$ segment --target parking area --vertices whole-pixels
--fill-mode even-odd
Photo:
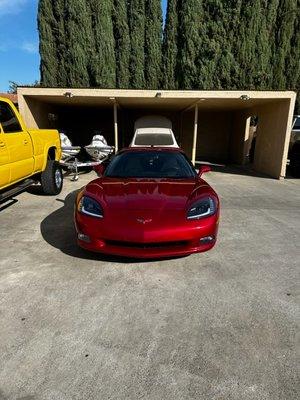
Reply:
[[[74,400],[139,399],[172,400],[176,399],[241,400],[298,400],[299,386],[296,347],[296,334],[299,329],[299,302],[300,228],[300,181],[291,179],[280,181],[233,172],[210,172],[205,177],[221,196],[222,210],[218,245],[210,252],[177,259],[146,262],[99,256],[85,252],[76,247],[72,219],[74,197],[77,190],[96,175],[92,173],[82,175],[76,184],[67,177],[63,191],[58,197],[43,197],[36,191],[19,195],[16,202],[1,211],[0,272],[0,400]]]
[[[100,89],[21,87],[17,89],[19,109],[27,126],[34,128],[56,129],[66,134],[75,146],[85,146],[91,143],[94,135],[101,133],[105,137],[108,144],[116,149],[128,146],[131,141],[137,119],[147,116],[163,116],[169,119],[177,142],[195,165],[195,161],[244,165],[249,161],[249,153],[251,149],[251,162],[255,171],[277,179],[285,177],[289,143],[293,120],[293,112],[297,93],[288,91],[220,91],[166,90],[162,91],[150,90]]]

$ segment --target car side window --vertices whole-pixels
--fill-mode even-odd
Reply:
[[[22,131],[22,128],[15,114],[11,108],[8,103],[2,102],[0,102],[0,123],[2,126],[4,133],[11,133],[18,132]]]

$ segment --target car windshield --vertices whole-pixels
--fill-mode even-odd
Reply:
[[[193,178],[196,176],[196,172],[186,157],[181,152],[145,151],[137,151],[135,152],[125,152],[115,156],[107,168],[105,174],[106,177],[130,178],[169,178],[176,179]]]
[[[159,133],[151,133],[143,134],[145,133],[141,134],[137,134],[136,138],[135,139],[135,145],[145,146],[149,145],[164,146],[170,146],[174,144],[173,138],[171,134]]]
[[[298,130],[300,130],[300,117],[299,117],[297,118],[296,118],[293,128],[293,129]]]

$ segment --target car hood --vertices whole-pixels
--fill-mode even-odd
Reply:
[[[90,194],[95,197],[105,206],[109,206],[110,209],[145,210],[162,210],[166,208],[169,210],[183,209],[187,203],[191,201],[202,193],[210,189],[210,186],[204,181],[196,178],[183,180],[181,179],[163,179],[159,180],[155,179],[127,179],[107,178],[103,177],[95,180],[88,184],[86,188],[86,194]]]

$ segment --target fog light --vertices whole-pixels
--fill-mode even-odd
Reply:
[[[203,244],[208,244],[214,241],[215,237],[214,239],[214,236],[206,236],[208,237],[204,237],[200,239],[200,243]]]
[[[87,243],[90,243],[91,242],[90,237],[82,233],[78,233],[78,239]]]

